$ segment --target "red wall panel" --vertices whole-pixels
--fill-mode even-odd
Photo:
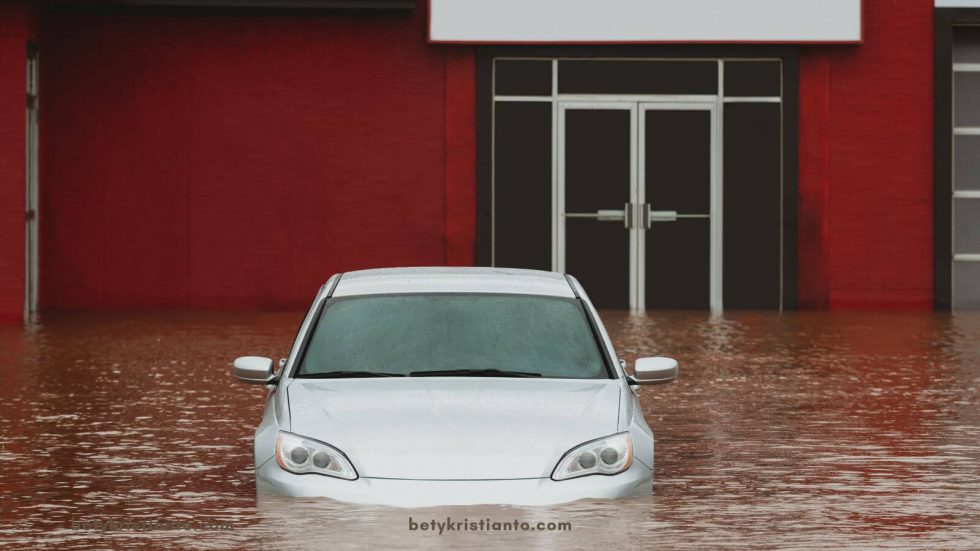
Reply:
[[[866,0],[865,5],[865,43],[857,46],[807,47],[802,50],[801,64],[800,217],[800,305],[819,306],[823,303],[833,308],[930,308],[932,303],[933,214],[933,26],[934,8],[932,0]]]
[[[33,18],[31,11],[24,5],[0,5],[0,322],[20,321],[23,317],[25,273],[25,183],[26,105],[26,44],[32,32]]]
[[[474,232],[475,83],[472,48],[426,45],[423,12],[409,18],[329,16],[211,16],[205,17],[45,15],[42,28],[42,307],[51,308],[292,307],[302,305],[329,273],[369,266],[472,263]],[[805,46],[801,52],[800,177],[800,305],[808,308],[930,307],[932,294],[932,1],[866,1],[866,42],[855,46]],[[0,173],[21,177],[18,187],[4,186],[0,193],[22,193],[22,134],[15,148],[1,147]],[[22,261],[0,275],[0,294],[17,286],[10,304],[22,301]],[[22,233],[3,232],[0,245],[22,252]],[[22,117],[22,69],[1,78],[17,79],[17,117]]]
[[[476,214],[476,69],[474,49],[467,47],[447,49],[446,104],[446,260],[449,265],[470,266],[475,264]]]
[[[25,271],[25,232],[25,97],[26,93],[24,71],[26,55],[25,40],[21,38],[4,38],[0,39],[0,321],[20,320],[23,314]]]
[[[465,213],[447,216],[447,178],[467,180],[447,169],[446,50],[425,44],[425,13],[413,17],[299,16],[210,16],[206,17],[45,15],[42,28],[42,164],[43,252],[41,301],[44,308],[296,307],[307,304],[317,287],[333,272],[378,266],[444,264],[447,259],[446,223],[465,224]],[[469,164],[464,150],[453,163]],[[455,246],[465,250],[466,234]]]
[[[829,91],[830,61],[826,52],[811,51],[801,57],[800,64],[799,178],[799,197],[798,268],[799,272],[798,305],[799,309],[825,309],[829,307],[829,227],[828,198],[830,183],[829,149],[830,131],[830,95]]]

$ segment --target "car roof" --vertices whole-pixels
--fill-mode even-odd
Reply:
[[[574,298],[576,294],[563,274],[535,270],[467,267],[419,267],[415,268],[391,268],[356,271],[343,273],[333,292],[334,297],[383,294],[422,293],[491,293],[532,295]]]

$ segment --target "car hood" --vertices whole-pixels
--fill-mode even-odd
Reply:
[[[617,432],[621,388],[617,380],[574,380],[495,378],[420,378],[293,380],[287,389],[292,432],[333,445],[346,453],[361,477],[432,480],[483,480],[549,477],[561,456],[575,445]]]

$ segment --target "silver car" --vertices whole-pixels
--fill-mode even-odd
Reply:
[[[617,498],[651,493],[655,438],[643,417],[636,393],[637,385],[671,382],[677,375],[677,362],[668,358],[638,359],[633,376],[627,375],[594,308],[580,284],[571,276],[540,271],[474,268],[396,268],[335,274],[320,290],[300,328],[288,358],[281,361],[278,374],[270,358],[244,357],[234,360],[234,374],[242,381],[270,386],[269,399],[253,442],[257,491],[292,496],[322,496],[348,502],[406,506],[497,504],[543,505],[589,498]]]

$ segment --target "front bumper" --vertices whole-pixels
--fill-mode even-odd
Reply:
[[[421,507],[451,505],[505,504],[510,505],[549,505],[584,499],[610,499],[648,495],[652,490],[652,471],[637,460],[626,472],[613,476],[594,475],[556,482],[549,478],[509,480],[476,480],[456,481],[361,478],[350,481],[313,474],[297,475],[282,470],[274,460],[268,460],[256,470],[257,491],[295,497],[325,497],[344,502],[402,507]]]

